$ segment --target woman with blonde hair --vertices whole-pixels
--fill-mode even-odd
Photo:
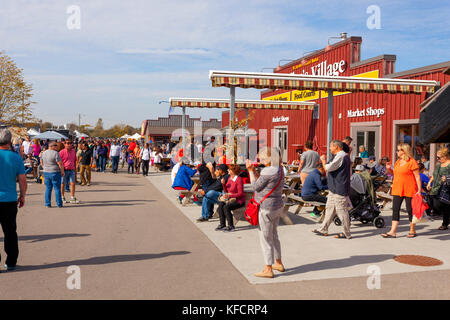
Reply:
[[[446,203],[445,199],[440,198],[441,193],[447,193],[447,199],[449,199],[450,179],[450,154],[448,148],[441,148],[437,153],[437,157],[438,163],[434,171],[433,176],[430,180],[427,186],[427,190],[429,190],[430,194],[433,198],[433,214],[439,215],[442,214],[443,218],[442,224],[439,228],[439,230],[448,230],[450,211],[450,204]]]
[[[395,238],[397,229],[399,224],[400,214],[400,209],[404,199],[405,200],[410,224],[410,229],[408,238],[416,237],[415,224],[412,223],[412,217],[413,219],[411,202],[414,195],[421,193],[421,182],[418,165],[416,161],[413,157],[410,145],[405,143],[400,143],[397,147],[397,151],[398,159],[395,164],[393,172],[390,168],[388,170],[392,172],[394,176],[391,191],[393,198],[393,205],[392,203],[393,214],[391,230],[388,232],[381,235],[385,238]]]
[[[254,197],[255,201],[260,203],[259,216],[258,215],[259,225],[258,227],[259,231],[260,241],[266,266],[262,272],[253,274],[258,277],[273,278],[274,276],[273,269],[281,272],[285,271],[281,258],[281,245],[278,237],[277,228],[280,218],[283,212],[284,203],[282,197],[284,173],[283,167],[280,165],[281,157],[275,149],[265,148],[260,151],[258,156],[261,162],[264,166],[259,175],[249,159],[245,162],[248,170],[252,186],[255,192]]]

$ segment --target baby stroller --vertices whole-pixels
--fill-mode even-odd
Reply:
[[[385,221],[380,215],[381,211],[378,205],[369,193],[367,188],[365,188],[365,193],[360,193],[351,186],[350,194],[350,198],[353,208],[349,212],[349,216],[352,221],[359,221],[363,224],[367,224],[371,222],[377,228],[383,228],[385,225]],[[375,191],[379,188],[386,179],[378,179],[374,178],[376,179],[372,179],[372,183]],[[340,226],[341,224],[340,219],[336,216],[334,219],[334,224]]]

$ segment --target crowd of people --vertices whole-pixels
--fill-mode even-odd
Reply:
[[[30,174],[36,182],[45,184],[45,192],[44,203],[46,207],[52,208],[51,199],[54,192],[56,205],[60,209],[64,203],[78,204],[79,200],[75,197],[75,188],[77,184],[81,186],[90,186],[92,181],[92,170],[99,172],[107,172],[110,167],[111,172],[117,174],[119,167],[123,168],[128,163],[128,173],[148,175],[150,167],[157,171],[166,169],[161,160],[168,156],[168,143],[159,146],[134,140],[103,139],[99,138],[67,139],[63,138],[59,141],[41,140],[27,136],[23,138],[14,138],[10,144],[10,150],[18,154],[22,160],[25,170],[25,175]],[[65,196],[70,192],[70,198]]]
[[[298,172],[301,182],[301,196],[303,200],[323,205],[314,207],[313,216],[320,217],[325,208],[325,213],[319,228],[312,230],[317,235],[328,236],[328,229],[336,215],[341,222],[343,232],[336,234],[335,239],[351,239],[350,225],[352,218],[349,214],[349,209],[358,205],[355,199],[361,199],[361,195],[367,195],[369,205],[378,208],[376,190],[382,186],[374,183],[376,178],[384,177],[383,181],[390,181],[392,200],[392,224],[389,231],[380,235],[385,238],[395,238],[400,218],[400,208],[405,201],[411,228],[407,236],[414,239],[417,235],[412,217],[411,200],[417,194],[425,195],[430,204],[429,214],[444,217],[439,230],[448,230],[450,207],[448,199],[450,175],[450,157],[448,148],[441,148],[437,153],[437,165],[431,178],[424,173],[425,166],[429,166],[429,161],[423,158],[418,161],[414,159],[410,144],[400,143],[397,148],[397,161],[392,165],[387,157],[383,157],[377,162],[375,156],[369,156],[366,148],[359,148],[359,152],[352,162],[351,157],[351,137],[340,140],[333,140],[329,146],[331,155],[331,159],[314,151],[312,141],[306,141],[304,150],[292,164],[298,166]],[[247,160],[245,168],[238,165],[221,163],[202,163],[194,166],[190,159],[182,158],[172,168],[172,188],[176,190],[191,190],[193,185],[192,177],[198,173],[200,181],[198,189],[194,193],[194,202],[201,206],[201,216],[196,221],[205,223],[213,217],[215,203],[219,217],[219,224],[215,230],[228,232],[234,230],[232,211],[244,207],[246,203],[245,199],[244,184],[250,183],[254,192],[254,200],[260,204],[259,223],[260,242],[266,266],[263,271],[256,273],[255,276],[273,278],[273,270],[285,271],[281,259],[281,248],[277,232],[277,228],[284,204],[283,192],[283,180],[287,172],[287,166],[279,162],[273,164],[271,155],[279,152],[271,147],[261,151],[255,161]],[[180,204],[184,196],[180,194],[179,198]]]
[[[32,172],[36,181],[42,180],[45,186],[44,205],[52,208],[51,198],[54,190],[57,207],[63,207],[63,203],[80,203],[75,194],[76,185],[91,186],[91,169],[105,173],[109,167],[114,175],[128,163],[128,173],[148,176],[151,167],[154,171],[167,170],[168,163],[162,160],[170,158],[172,188],[180,191],[193,189],[192,177],[198,173],[200,181],[198,189],[194,193],[194,202],[201,206],[201,215],[196,221],[205,223],[212,218],[216,204],[220,222],[214,230],[228,232],[234,232],[233,211],[246,206],[245,184],[250,184],[253,191],[253,200],[259,204],[258,225],[260,243],[266,267],[254,276],[274,278],[273,270],[283,272],[285,268],[282,262],[281,247],[277,229],[286,199],[283,195],[284,179],[288,171],[286,165],[282,163],[279,151],[274,148],[262,148],[254,161],[246,160],[245,166],[222,163],[194,163],[194,158],[183,156],[175,142],[160,146],[134,141],[122,141],[111,139],[67,139],[60,141],[39,141],[26,137],[23,141],[11,139],[11,132],[3,128],[0,132],[0,173],[3,178],[0,187],[0,206],[5,214],[0,215],[0,222],[5,234],[5,250],[8,256],[6,261],[7,269],[15,269],[18,253],[16,223],[17,208],[24,206],[27,186],[26,174]],[[351,240],[349,208],[354,204],[352,200],[356,195],[367,194],[376,203],[375,187],[372,183],[375,177],[384,176],[392,179],[392,225],[388,232],[381,234],[384,238],[395,238],[400,218],[400,208],[405,201],[410,223],[409,237],[414,239],[417,235],[412,217],[412,198],[417,194],[425,195],[430,203],[429,214],[442,215],[443,219],[439,230],[448,230],[450,210],[449,188],[450,182],[450,156],[448,148],[438,149],[436,168],[430,177],[425,173],[429,162],[414,159],[409,144],[402,143],[397,146],[397,161],[392,165],[387,157],[383,157],[378,163],[373,156],[367,156],[362,148],[356,158],[351,162],[351,137],[340,140],[333,140],[329,146],[331,155],[330,159],[314,150],[312,141],[306,141],[304,151],[296,162],[301,183],[300,193],[303,200],[321,204],[313,209],[314,216],[323,218],[320,227],[312,231],[317,235],[328,236],[328,228],[337,214],[343,229],[334,238]],[[204,152],[205,146],[191,141],[187,147],[194,150],[191,154]],[[20,196],[16,193],[16,179],[19,183]],[[178,200],[184,201],[181,192]],[[32,165],[26,170],[26,164]],[[213,138],[208,143],[215,143]]]

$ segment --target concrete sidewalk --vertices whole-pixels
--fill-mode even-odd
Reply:
[[[308,280],[318,280],[369,276],[368,267],[377,266],[382,275],[427,271],[444,270],[450,270],[450,251],[445,240],[450,240],[450,232],[436,230],[442,222],[439,220],[417,225],[417,232],[419,236],[411,239],[406,237],[409,230],[409,225],[406,212],[402,215],[400,225],[396,239],[383,239],[380,234],[389,230],[392,215],[390,206],[382,211],[386,224],[386,228],[378,229],[371,224],[364,225],[359,222],[352,222],[351,229],[353,239],[335,239],[333,235],[342,231],[342,227],[338,227],[332,224],[329,230],[330,236],[324,237],[315,235],[311,231],[319,226],[315,220],[309,216],[313,208],[303,208],[299,216],[289,213],[295,225],[280,225],[279,230],[279,236],[282,247],[282,257],[287,271],[283,273],[275,272],[275,279],[265,279],[252,276],[256,272],[262,270],[264,263],[259,242],[258,231],[246,221],[239,221],[235,232],[229,233],[214,230],[218,224],[218,219],[200,223],[195,220],[201,216],[201,207],[193,204],[183,207],[177,202],[177,192],[170,188],[171,182],[170,175],[160,173],[147,177],[167,198],[170,202],[179,207],[181,213],[185,215],[198,229],[202,231],[242,274],[252,284],[259,284],[293,282]],[[393,258],[398,255],[421,255],[436,258],[444,262],[441,266],[423,267],[408,265],[396,262]]]

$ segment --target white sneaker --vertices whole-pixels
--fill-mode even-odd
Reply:
[[[67,200],[64,196],[62,200],[64,201],[62,202],[68,203],[71,201]]]
[[[79,202],[75,197],[73,198],[71,198],[70,203],[74,204],[78,204]]]

